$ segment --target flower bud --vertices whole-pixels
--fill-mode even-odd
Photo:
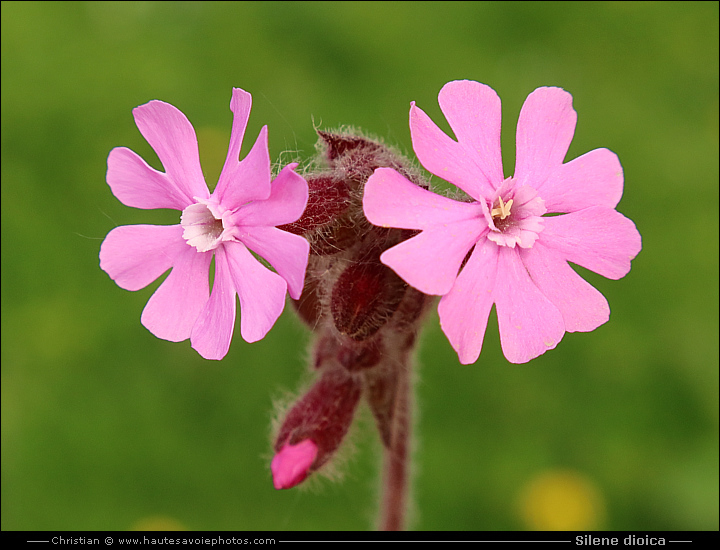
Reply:
[[[361,396],[365,396],[376,421],[382,442],[389,450],[393,436],[393,423],[397,421],[397,399],[408,378],[409,364],[420,319],[433,299],[410,287],[380,260],[380,255],[389,248],[415,235],[416,231],[373,226],[365,217],[361,201],[365,184],[377,167],[392,167],[422,187],[429,187],[412,169],[408,161],[383,144],[359,135],[318,131],[320,154],[313,165],[318,172],[304,174],[309,186],[308,206],[302,218],[280,229],[303,235],[311,244],[310,256],[302,296],[292,303],[300,317],[315,333],[310,362],[315,381],[308,391],[292,406],[281,425],[274,444],[275,456],[271,465],[275,488],[294,487],[333,458],[348,431]]]
[[[317,455],[318,449],[312,440],[305,440],[295,445],[285,444],[277,454],[276,454],[271,463],[271,468],[275,489],[289,489],[299,484],[307,477],[309,470]]]
[[[329,223],[342,214],[349,208],[349,190],[344,180],[329,174],[323,174],[316,176],[308,177],[309,196],[307,205],[303,214],[297,221],[286,226],[288,231],[299,234],[303,233]]]
[[[290,300],[299,316],[312,330],[317,327],[322,315],[322,305],[319,300],[318,289],[319,280],[307,274],[302,294],[298,300]]]
[[[357,341],[363,341],[373,335],[391,318],[404,296],[407,284],[390,269],[381,263],[377,257],[372,261],[362,261],[352,264],[341,273],[333,287],[330,305],[334,323],[338,331]]]
[[[361,395],[362,384],[339,366],[323,369],[321,376],[304,396],[299,399],[287,414],[276,438],[274,448],[276,454],[271,465],[276,488],[288,488],[298,484],[309,474],[317,470],[330,460],[340,445],[350,426]]]

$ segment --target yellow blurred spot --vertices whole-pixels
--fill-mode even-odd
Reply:
[[[185,526],[175,519],[168,516],[149,516],[151,517],[142,518],[133,524],[130,529],[132,531],[184,531],[188,529]]]
[[[567,470],[556,470],[542,473],[527,484],[522,491],[519,502],[521,515],[528,529],[542,531],[569,530],[595,530],[599,528],[604,518],[605,510],[604,502],[601,492],[591,480],[578,472]]]

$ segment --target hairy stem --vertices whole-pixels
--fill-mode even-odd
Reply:
[[[387,531],[399,531],[405,529],[409,485],[411,421],[411,389],[409,364],[407,360],[398,370],[398,376],[392,416],[391,429],[389,445],[384,447],[383,460],[384,464],[383,483],[383,492],[380,516],[380,530]]]

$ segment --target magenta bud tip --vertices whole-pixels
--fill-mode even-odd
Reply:
[[[289,489],[301,483],[307,476],[309,470],[317,455],[318,449],[315,443],[311,440],[307,439],[295,445],[286,444],[274,457],[271,463],[271,469],[273,477],[273,481],[275,489]]]

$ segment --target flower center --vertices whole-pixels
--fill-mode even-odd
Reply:
[[[513,198],[506,203],[504,203],[501,197],[498,197],[498,202],[499,206],[491,210],[491,215],[495,221],[499,217],[502,221],[509,216],[511,212],[511,207],[513,203]]]
[[[488,202],[488,210],[486,216],[490,230],[487,238],[501,246],[531,248],[543,228],[543,223],[541,217],[546,211],[543,200],[538,196],[536,190],[528,186],[515,187],[512,178],[508,178],[499,188],[494,202]]]
[[[503,232],[511,225],[511,221],[510,217],[511,213],[511,208],[515,199],[508,200],[506,204],[501,197],[498,197],[495,207],[491,211],[491,215],[494,223],[497,230]]]
[[[206,201],[202,201],[191,205],[184,209],[181,216],[181,225],[184,229],[183,234],[183,238],[187,241],[188,245],[196,247],[199,252],[206,252],[214,249],[218,247],[222,241],[227,240],[225,223],[217,205],[213,205]]]

